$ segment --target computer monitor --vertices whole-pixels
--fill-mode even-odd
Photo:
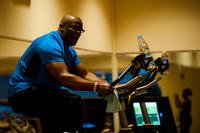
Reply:
[[[158,111],[157,104],[156,102],[145,102],[145,105],[147,110],[148,116],[150,120],[150,122],[152,125],[159,126],[161,124],[159,115]],[[142,108],[141,110],[140,103],[138,102],[133,102],[134,113],[136,120],[137,127],[138,126],[143,126],[145,124],[144,117],[142,113]]]
[[[158,97],[146,96],[144,97],[140,97],[132,98],[130,102],[126,108],[127,119],[128,119],[129,124],[133,124],[134,125],[133,128],[137,131],[142,128],[143,128],[145,124],[150,124],[145,122],[144,114],[142,114],[142,109],[145,105],[146,109],[146,110],[150,123],[151,124],[160,132],[165,133],[174,132],[172,133],[177,133],[176,126],[171,107],[170,102],[168,97]],[[145,104],[140,104],[143,103]]]

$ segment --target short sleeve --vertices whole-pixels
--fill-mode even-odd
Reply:
[[[70,50],[72,54],[73,58],[73,65],[76,66],[80,64],[80,60],[75,50],[71,47]]]
[[[57,42],[53,39],[49,39],[45,41],[39,46],[37,51],[40,56],[42,65],[52,62],[64,62],[63,55],[63,51],[62,49]]]

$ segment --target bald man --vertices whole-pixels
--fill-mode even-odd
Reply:
[[[35,39],[27,49],[19,61],[9,81],[9,103],[13,109],[17,113],[22,113],[26,115],[31,115],[40,117],[42,125],[43,133],[50,133],[73,132],[77,129],[80,123],[80,105],[79,107],[80,96],[72,94],[67,90],[71,89],[75,90],[92,91],[96,91],[100,95],[108,95],[113,89],[111,85],[99,78],[89,71],[81,64],[76,52],[72,46],[75,46],[80,36],[84,31],[82,21],[79,17],[69,15],[65,15],[62,19],[60,23],[57,31],[53,31]]]

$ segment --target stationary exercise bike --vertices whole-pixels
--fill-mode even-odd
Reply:
[[[161,77],[156,77],[156,76],[159,72],[161,75],[169,69],[169,62],[167,58],[162,59],[162,56],[154,60],[153,57],[149,58],[145,58],[145,54],[139,54],[131,61],[131,65],[128,66],[117,79],[112,82],[111,85],[115,87],[117,91],[119,99],[122,109],[117,113],[119,113],[120,123],[121,125],[120,132],[130,133],[134,132],[133,129],[133,124],[128,123],[127,117],[125,112],[126,106],[131,100],[139,96],[146,94],[151,87],[155,85],[157,82],[161,80]],[[156,131],[153,125],[152,125],[148,116],[146,107],[144,102],[140,102],[141,110],[142,110],[142,114],[144,117],[144,123],[145,121],[144,127],[148,127],[148,132],[154,133]],[[125,84],[117,85],[129,72],[131,72],[133,76],[133,78]],[[146,70],[146,75],[142,75],[138,72],[142,69]],[[148,64],[154,62],[154,66],[153,67]]]

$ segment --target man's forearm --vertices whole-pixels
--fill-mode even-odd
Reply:
[[[98,82],[103,83],[107,82],[106,81],[98,77],[94,74],[90,72],[87,72],[87,74],[84,78],[90,81]]]
[[[98,80],[99,83],[95,83],[95,81],[91,81],[80,77],[69,73],[64,73],[66,74],[60,75],[61,77],[59,78],[59,82],[64,85],[72,89],[77,90],[87,91],[87,90],[91,91],[95,91],[98,92],[99,95],[106,95],[110,94],[110,93],[113,89],[109,84],[104,81],[102,82],[100,78],[96,77],[96,76],[91,74],[90,76],[92,76],[89,78],[93,78],[90,80]]]
[[[93,91],[94,89],[94,82],[90,80],[87,80],[78,76],[74,75],[75,74],[65,73],[67,74],[63,74],[59,76],[58,82],[72,89],[77,90],[88,90]]]

